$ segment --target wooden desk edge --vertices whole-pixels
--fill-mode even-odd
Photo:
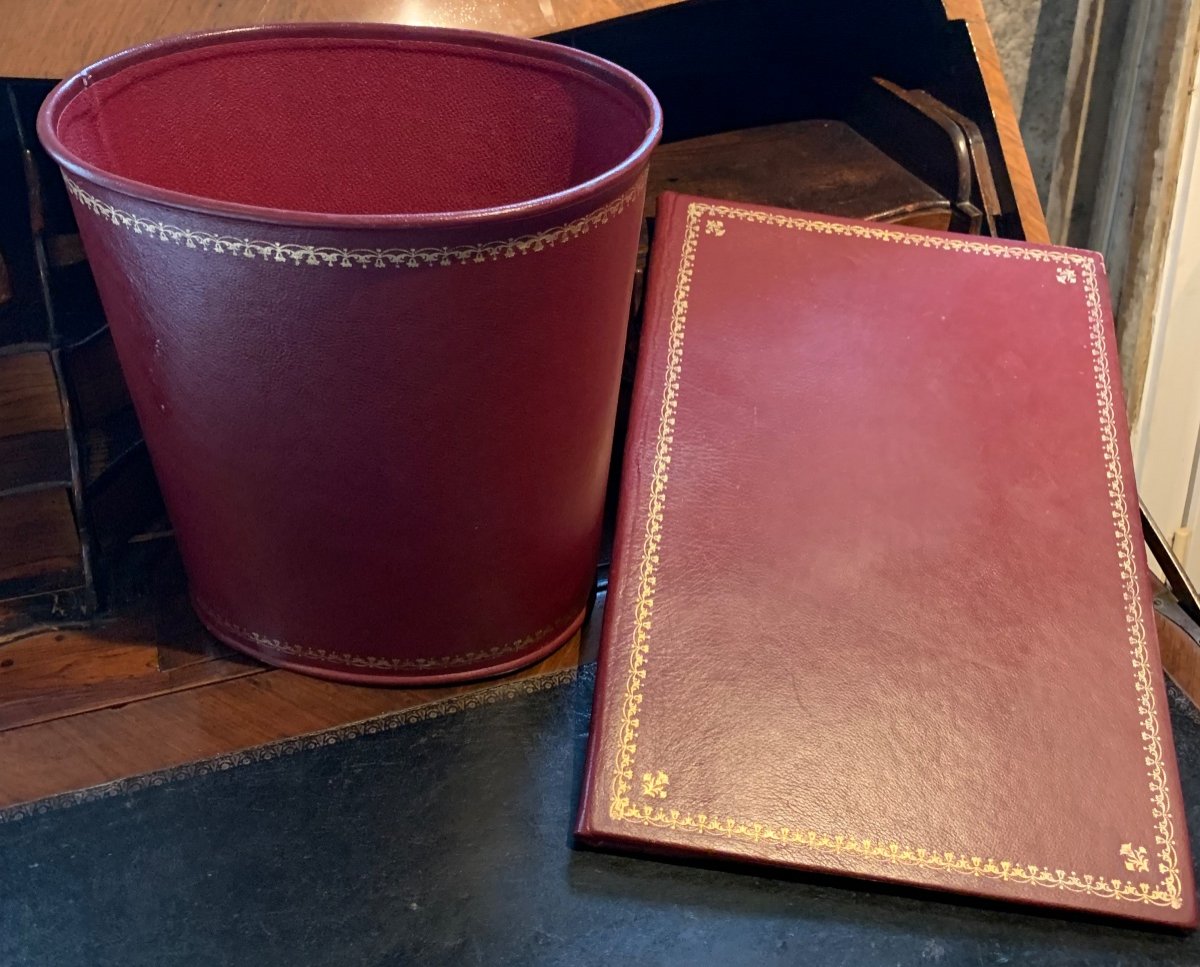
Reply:
[[[987,93],[1019,215],[1028,242],[1051,243],[1040,200],[999,56],[980,0],[942,0],[948,20],[961,20],[966,24]]]
[[[19,43],[0,43],[0,75],[24,77],[63,77],[105,53],[156,37],[184,31],[274,20],[363,19],[352,14],[354,6],[328,2],[296,3],[292,0],[267,0],[261,4],[242,0],[197,16],[197,8],[175,0],[157,0],[153,5],[134,0],[111,7],[94,7],[110,18],[106,29],[81,31],[79,10],[59,0],[12,0],[10,38],[20,38]],[[942,0],[947,19],[965,21],[979,63],[1026,237],[1032,241],[1049,241],[1045,220],[1005,79],[981,0]],[[532,34],[582,25],[617,15],[669,5],[677,0],[589,0],[548,16],[546,7],[535,0],[511,0],[483,10],[463,0],[452,0],[436,10],[433,20],[447,26],[467,24],[475,28]],[[65,43],[61,32],[54,44],[45,40],[51,24],[61,22],[67,27]]]

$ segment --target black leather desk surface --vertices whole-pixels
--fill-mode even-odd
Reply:
[[[316,965],[475,964],[718,965],[1200,964],[1200,937],[1190,937],[812,879],[771,877],[574,850],[570,834],[593,685],[589,666],[575,682],[417,724],[0,824],[0,965]],[[1193,840],[1200,825],[1200,713],[1173,691],[1173,713]]]

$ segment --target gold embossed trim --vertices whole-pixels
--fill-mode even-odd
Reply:
[[[196,606],[203,619],[234,636],[258,647],[289,658],[297,658],[343,668],[398,672],[436,671],[482,665],[525,651],[562,633],[582,612],[582,608],[573,610],[548,625],[518,639],[489,648],[445,656],[404,658],[351,653],[309,646],[266,636],[228,620],[217,614],[202,602],[197,601]]]
[[[310,245],[279,240],[270,241],[219,235],[154,220],[117,208],[98,198],[64,175],[67,191],[89,211],[119,227],[156,240],[206,252],[304,266],[383,268],[417,268],[492,261],[526,255],[564,244],[582,236],[620,214],[631,204],[640,201],[644,186],[642,179],[612,201],[580,218],[533,234],[463,246],[398,248],[342,248]]]
[[[1171,795],[1167,781],[1162,734],[1135,557],[1135,539],[1120,457],[1114,395],[1096,264],[1090,255],[915,233],[874,226],[852,225],[704,203],[691,203],[688,207],[672,306],[659,422],[645,508],[646,521],[633,610],[633,628],[612,765],[609,818],[691,835],[730,839],[851,857],[871,866],[900,866],[1079,893],[1100,898],[1180,909],[1182,894]],[[1074,283],[1082,277],[1095,388],[1099,434],[1114,528],[1115,560],[1122,585],[1132,678],[1147,772],[1150,813],[1155,832],[1157,882],[1079,873],[1058,866],[989,858],[966,852],[863,838],[781,824],[771,820],[722,817],[706,809],[671,808],[632,801],[638,731],[644,722],[643,686],[646,679],[671,458],[678,408],[688,302],[699,238],[724,236],[724,220],[734,220],[796,231],[864,238],[881,242],[1047,264],[1057,282]],[[1144,850],[1128,843],[1112,848],[1129,872],[1148,872],[1150,864]]]
[[[573,667],[544,675],[529,676],[474,688],[467,692],[396,712],[390,712],[358,722],[266,744],[79,790],[0,808],[0,824],[17,821],[100,800],[130,794],[248,765],[286,757],[299,753],[391,731],[397,728],[459,714],[552,690],[580,679],[589,681],[590,670]]]

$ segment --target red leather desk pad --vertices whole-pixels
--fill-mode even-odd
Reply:
[[[894,228],[667,194],[660,206],[623,484],[580,835],[593,843],[769,863],[1177,924],[1195,923],[1194,885],[1142,549],[1124,411],[1102,262],[1092,253]]]

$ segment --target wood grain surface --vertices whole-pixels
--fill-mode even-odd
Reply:
[[[1017,117],[1009,91],[998,52],[984,13],[982,0],[942,0],[948,17],[966,22],[988,94],[1008,173],[1027,240],[1042,243],[1050,242],[1044,214],[1021,135]]]
[[[184,606],[173,614],[117,616],[86,630],[46,630],[0,646],[0,808],[426,704],[490,684],[429,689],[388,689],[334,684],[247,662],[207,637]],[[541,34],[657,6],[672,0],[505,0],[492,4],[461,0],[222,0],[1,0],[0,75],[60,78],[110,53],[158,37],[190,30],[279,21],[353,20],[458,26],[524,35]],[[1045,224],[1000,64],[979,0],[944,0],[949,17],[965,19],[979,60],[1027,238],[1045,241]],[[510,678],[546,675],[574,665],[594,651],[600,623],[595,615],[578,638],[541,663]]]
[[[54,368],[49,352],[42,350],[0,356],[0,438],[42,431],[63,431],[64,420]]]
[[[0,808],[134,776],[417,707],[507,681],[542,676],[573,667],[593,657],[599,625],[596,614],[583,633],[540,664],[508,676],[473,685],[405,689],[344,685],[267,667],[233,655],[214,642],[174,646],[178,654],[164,658],[153,635],[109,641],[111,628],[45,631],[0,649]]]
[[[3,0],[0,36],[0,76],[62,78],[107,55],[161,37],[190,31],[277,22],[320,21],[377,22],[465,28],[528,36],[543,34],[666,4],[675,0],[498,0],[492,4],[466,0],[198,0]]]
[[[0,76],[61,78],[109,54],[163,36],[195,30],[284,21],[371,21],[459,27],[533,36],[669,4],[676,0],[498,0],[494,3],[480,3],[475,0],[224,0],[218,4],[201,0],[3,0],[4,29],[0,31]],[[987,90],[1026,236],[1032,241],[1049,241],[1045,221],[998,54],[980,0],[943,0],[948,18],[966,21]]]
[[[1172,678],[1194,703],[1200,706],[1200,644],[1181,627],[1157,612],[1155,616],[1157,634],[1164,667]]]
[[[946,230],[950,221],[950,202],[844,122],[814,119],[723,133],[660,145],[652,155],[646,195],[646,215],[654,216],[659,195],[665,190],[684,190],[697,195]]]
[[[80,567],[80,546],[69,495],[61,486],[6,495],[0,514],[0,582],[44,576],[51,586],[58,586],[54,574],[73,575]]]

